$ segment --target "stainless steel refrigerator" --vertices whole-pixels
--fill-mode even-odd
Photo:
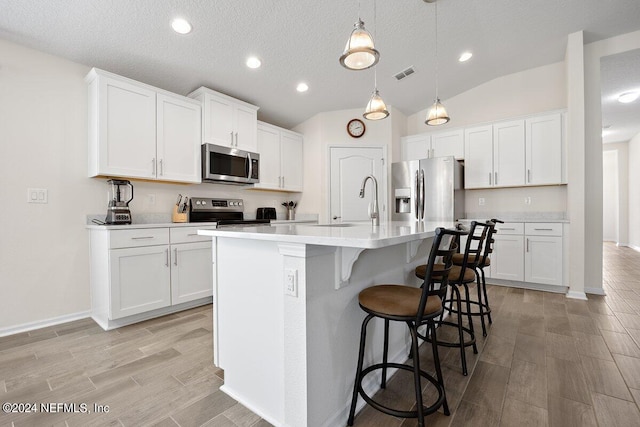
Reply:
[[[392,163],[392,221],[452,221],[463,218],[465,213],[464,200],[464,181],[463,166],[451,156],[435,158]]]

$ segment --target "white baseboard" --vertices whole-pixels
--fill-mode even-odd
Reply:
[[[36,321],[14,326],[0,328],[0,337],[2,337],[28,331],[65,323],[90,317],[90,310],[61,316],[53,318]]]
[[[640,246],[636,246],[631,244],[628,244],[627,246],[632,249],[638,252],[640,252]]]
[[[595,288],[585,287],[585,293],[588,294],[592,294],[597,295],[606,296],[606,294],[603,288]]]
[[[567,299],[568,298],[582,300],[588,300],[588,299],[585,292],[577,291],[573,291],[569,290],[566,294]]]
[[[630,244],[626,243],[617,242],[616,245],[618,247],[629,247],[629,245]]]

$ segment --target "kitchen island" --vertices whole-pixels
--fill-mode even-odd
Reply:
[[[385,222],[376,227],[367,222],[350,224],[293,224],[269,226],[249,226],[216,230],[199,230],[199,234],[212,236],[214,279],[214,363],[224,370],[225,383],[220,389],[276,426],[309,427],[345,425],[353,387],[361,322],[365,315],[358,305],[357,297],[360,291],[375,284],[391,283],[420,285],[414,274],[414,267],[425,262],[436,226],[453,227],[453,223]],[[408,354],[409,342],[407,328],[400,324],[390,326],[389,361],[404,362]],[[368,340],[365,364],[382,357],[382,324],[371,321],[368,330]],[[380,387],[375,375],[369,375],[363,385],[369,393]]]

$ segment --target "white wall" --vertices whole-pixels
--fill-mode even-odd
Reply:
[[[504,76],[495,79],[448,99],[442,100],[452,120],[447,124],[436,129],[442,129],[470,125],[507,118],[558,109],[566,108],[566,83],[564,61]],[[413,134],[435,130],[433,126],[428,126],[423,122],[430,104],[423,110],[408,117],[408,134]]]
[[[617,228],[616,232],[617,238],[616,243],[621,246],[627,246],[629,241],[629,200],[630,192],[629,169],[630,162],[629,153],[629,142],[603,144],[603,159],[606,153],[614,153],[616,160],[617,170],[614,172],[618,187],[618,196],[614,203],[617,205]],[[603,203],[607,195],[607,179],[611,179],[610,174],[605,166],[603,161]],[[604,228],[607,226],[606,215],[607,206],[603,205],[603,236],[603,240],[607,240]]]
[[[600,62],[602,57],[640,48],[640,31],[633,32],[592,43],[584,46],[584,101],[585,110],[584,173],[583,177],[584,189],[584,227],[581,231],[584,236],[584,277],[585,289],[602,290],[602,139],[601,135],[602,121],[601,109]],[[575,232],[572,226],[572,237]]]
[[[0,199],[4,202],[0,214],[0,335],[18,326],[64,316],[87,312],[90,308],[88,234],[84,227],[86,214],[106,214],[106,179],[87,178],[87,89],[83,80],[89,67],[0,40]],[[247,213],[254,214],[258,206],[275,206],[283,213],[280,203],[286,199],[297,200],[299,196],[276,192],[246,191],[234,186],[214,185],[182,185],[134,181],[135,198],[132,204],[133,216],[148,212],[169,213],[178,193],[194,196],[225,197],[240,197],[245,199]],[[48,188],[49,204],[26,204],[28,187]],[[149,193],[156,196],[155,206],[149,204]]]
[[[619,173],[618,162],[618,150],[608,150],[603,152],[603,241],[618,242],[619,216],[618,217],[619,204],[618,177]]]
[[[640,182],[640,168],[637,166],[640,165],[640,134],[638,134],[628,143],[628,184],[628,201],[629,205],[628,214],[628,227],[629,237],[628,242],[630,247],[640,251],[640,223],[637,218],[640,218],[640,189],[638,185]]]
[[[390,115],[387,119],[376,121],[363,120],[366,126],[366,132],[362,137],[355,139],[350,137],[346,131],[346,126],[349,120],[362,117],[362,109],[353,109],[319,113],[292,129],[305,135],[304,158],[304,188],[299,213],[318,213],[321,222],[328,221],[328,162],[329,146],[343,145],[348,146],[380,146],[387,147],[387,156],[399,156],[399,140],[403,127],[402,122],[406,123],[406,116],[393,107],[389,107]],[[390,176],[390,162],[387,158],[387,175]],[[389,179],[387,179],[387,194],[390,194]]]

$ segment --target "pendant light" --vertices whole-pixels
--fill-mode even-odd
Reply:
[[[363,116],[365,119],[372,120],[380,120],[385,118],[389,116],[389,112],[384,102],[380,96],[377,87],[377,64],[374,67],[374,90],[368,103]],[[377,29],[376,18],[376,0],[374,0],[374,35]]]
[[[346,68],[352,70],[363,70],[371,67],[379,61],[379,53],[375,48],[373,38],[369,32],[364,28],[364,23],[360,18],[360,0],[358,3],[358,21],[355,23],[354,28],[347,42],[343,53],[339,60],[341,65]]]
[[[436,79],[436,95],[434,103],[429,110],[425,121],[426,125],[435,126],[444,124],[450,121],[450,119],[445,108],[440,101],[438,94],[438,35],[437,0],[423,0],[426,2],[431,3],[435,3],[435,47],[436,69],[435,77]]]

